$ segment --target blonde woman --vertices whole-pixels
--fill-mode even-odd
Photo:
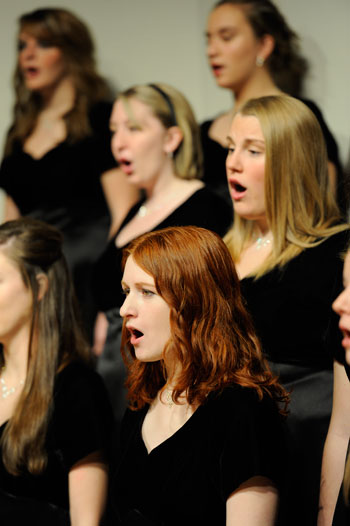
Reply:
[[[290,414],[288,418],[290,455],[287,473],[288,490],[281,508],[282,524],[314,524],[316,520],[322,449],[328,426],[331,409],[332,387],[332,355],[340,344],[336,317],[329,307],[341,289],[342,273],[342,254],[348,242],[348,225],[341,223],[340,213],[331,191],[328,174],[326,149],[320,127],[312,112],[300,101],[284,95],[254,99],[244,104],[234,118],[228,138],[227,175],[236,220],[225,238],[241,279],[242,291],[267,357],[273,370],[278,374],[284,387],[291,390]]]

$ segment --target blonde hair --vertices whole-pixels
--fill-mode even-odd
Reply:
[[[243,116],[255,116],[260,124],[265,141],[265,199],[266,217],[274,239],[272,252],[254,274],[257,278],[276,266],[282,266],[295,257],[305,248],[316,246],[335,233],[350,227],[341,222],[341,215],[330,187],[328,172],[326,147],[321,129],[315,116],[303,102],[286,95],[278,95],[249,100],[237,113]],[[254,228],[254,221],[244,219],[236,214],[233,226],[224,238],[235,262],[239,261],[242,251],[252,239]]]
[[[157,84],[133,86],[120,94],[117,100],[121,100],[130,116],[137,124],[137,122],[128,103],[129,99],[136,99],[149,107],[153,113],[167,129],[173,126],[178,126],[183,134],[183,138],[180,144],[174,153],[174,166],[176,175],[181,178],[188,179],[200,178],[202,174],[202,166],[203,162],[199,128],[192,109],[189,103],[182,93],[167,84],[157,83]]]

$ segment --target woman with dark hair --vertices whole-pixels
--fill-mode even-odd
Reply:
[[[244,308],[232,259],[220,236],[199,227],[172,227],[146,234],[131,243],[124,251],[124,270],[122,285],[126,297],[120,311],[123,318],[123,356],[128,369],[127,387],[130,406],[124,417],[121,436],[121,458],[112,486],[111,497],[122,524],[173,525],[207,524],[224,525],[274,525],[283,468],[283,433],[278,404],[286,404],[288,397],[266,365],[249,316]]]
[[[0,353],[0,520],[1,524],[72,525],[98,525],[104,510],[107,484],[107,451],[113,421],[112,413],[102,381],[90,366],[89,348],[81,332],[76,309],[72,282],[62,250],[62,234],[55,228],[32,218],[23,218],[0,224],[0,341],[2,345]]]
[[[327,166],[326,148],[321,129],[312,111],[299,100],[285,95],[252,99],[242,106],[234,117],[228,139],[227,176],[235,214],[235,220],[225,239],[241,280],[242,293],[271,368],[278,376],[283,386],[291,392],[290,412],[287,419],[289,460],[286,470],[287,491],[285,500],[281,506],[281,525],[306,525],[316,524],[323,444],[327,433],[331,411],[333,378],[332,371],[333,355],[341,348],[337,317],[332,313],[331,305],[342,287],[342,254],[347,246],[349,238],[349,225],[344,223],[330,187]]]
[[[210,186],[228,197],[225,172],[226,139],[234,113],[249,99],[285,93],[297,97],[302,95],[303,80],[308,68],[306,60],[300,55],[297,36],[273,2],[269,0],[220,0],[215,5],[208,18],[207,33],[207,54],[209,63],[218,86],[230,90],[234,97],[234,106],[230,111],[202,124],[201,131],[204,154],[204,181]],[[344,177],[339,159],[337,145],[326,124],[320,111],[312,101],[302,99],[316,116],[320,124],[327,144],[329,176],[339,204],[344,212],[346,208],[346,198],[344,188]]]
[[[64,251],[73,276],[78,298],[81,304],[87,328],[92,326],[95,314],[89,283],[92,265],[102,250],[108,236],[109,224],[108,204],[114,229],[133,202],[137,192],[128,186],[123,176],[118,170],[110,150],[109,119],[112,105],[109,90],[105,81],[96,71],[93,40],[86,25],[68,10],[45,7],[22,15],[19,20],[18,53],[14,82],[16,96],[13,120],[5,145],[4,159],[0,168],[0,185],[6,192],[5,220],[27,215],[43,220],[61,229],[64,234]]]
[[[93,282],[96,300],[101,310],[96,324],[94,351],[99,355],[98,370],[104,378],[109,389],[118,421],[122,418],[125,408],[125,393],[123,386],[124,367],[119,353],[122,321],[119,315],[119,309],[123,301],[120,286],[122,249],[131,241],[146,232],[170,226],[195,225],[210,229],[224,236],[232,221],[232,207],[205,186],[200,179],[202,174],[202,155],[199,130],[192,108],[182,93],[166,83],[136,85],[120,93],[113,107],[110,122],[112,151],[130,185],[143,192],[143,198],[132,207],[96,264]]]

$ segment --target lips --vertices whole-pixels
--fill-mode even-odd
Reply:
[[[211,66],[214,76],[220,76],[223,70],[223,66],[218,64],[211,64]]]
[[[127,329],[130,333],[130,341],[131,345],[137,345],[141,341],[144,336],[143,332],[133,327],[129,326],[128,325]]]
[[[247,191],[247,188],[242,185],[241,185],[239,181],[235,179],[228,179],[228,182],[232,199],[236,201],[242,199],[245,195]]]
[[[39,73],[39,69],[34,67],[27,67],[23,70],[25,77],[30,78],[34,77],[35,76]]]
[[[125,158],[119,158],[118,161],[119,165],[123,172],[127,175],[131,175],[133,172],[133,165],[131,161]]]
[[[350,349],[350,331],[340,324],[339,327],[341,331],[343,334],[342,346],[347,349]]]

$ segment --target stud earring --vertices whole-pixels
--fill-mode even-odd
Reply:
[[[262,67],[264,65],[265,59],[261,56],[257,56],[256,61],[256,66],[258,67]]]

